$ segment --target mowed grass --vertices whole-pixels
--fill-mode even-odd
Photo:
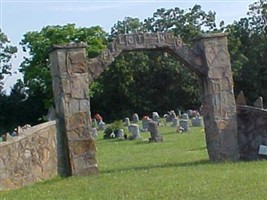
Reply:
[[[104,200],[125,199],[129,200],[136,199],[149,199],[153,200],[157,199],[213,199],[250,199],[267,199],[267,161],[226,163],[219,163],[209,162],[205,142],[205,133],[199,128],[192,128],[191,131],[185,134],[176,133],[174,129],[170,127],[159,127],[164,139],[164,143],[151,143],[141,140],[135,140],[129,141],[113,139],[107,140],[102,139],[103,133],[101,133],[96,141],[97,145],[97,156],[100,174],[96,176],[89,176],[62,178],[58,177],[44,182],[25,187],[21,189],[3,192],[0,193],[0,199],[20,199],[18,200],[31,199],[35,200],[44,199],[69,199],[73,200],[80,199]],[[149,132],[141,133],[144,140],[149,139]]]

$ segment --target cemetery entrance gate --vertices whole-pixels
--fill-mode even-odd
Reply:
[[[229,54],[227,46],[227,38],[224,33],[202,36],[194,40],[191,46],[187,45],[179,38],[170,33],[163,33],[139,34],[119,35],[98,57],[91,59],[87,59],[85,49],[86,45],[82,44],[78,44],[65,46],[54,46],[50,51],[50,58],[54,97],[56,109],[57,126],[58,132],[57,136],[58,146],[58,168],[59,174],[64,176],[89,174],[98,172],[95,143],[91,136],[91,125],[89,120],[91,116],[88,86],[95,79],[113,62],[115,58],[125,51],[148,50],[164,50],[171,54],[192,71],[198,75],[201,85],[201,97],[205,127],[207,149],[211,161],[234,161],[239,159],[239,154],[237,136],[236,107],[233,89],[233,81]]]

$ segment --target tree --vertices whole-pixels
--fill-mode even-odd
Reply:
[[[7,37],[2,31],[0,28],[0,92],[2,92],[4,82],[3,81],[5,77],[5,75],[11,75],[11,66],[12,68],[11,61],[10,63],[12,57],[17,51],[17,47],[13,46],[9,44],[10,42]]]
[[[241,19],[226,27],[226,31],[228,34],[229,45],[228,45],[231,56],[231,61],[234,74],[235,92],[238,94],[242,89],[247,97],[248,104],[252,104],[259,96],[263,96],[265,100],[267,97],[267,91],[266,87],[267,83],[267,63],[266,59],[267,53],[267,0],[261,0],[250,5],[248,13],[248,16]]]
[[[20,71],[24,74],[24,84],[27,89],[26,92],[28,96],[37,101],[41,101],[43,103],[43,107],[47,109],[53,104],[52,83],[50,71],[49,67],[48,54],[48,48],[54,45],[62,45],[72,43],[78,43],[83,42],[88,45],[87,49],[88,57],[94,57],[98,55],[105,47],[106,43],[106,34],[101,27],[97,26],[88,28],[76,28],[74,23],[61,26],[48,26],[44,27],[41,31],[35,31],[26,33],[20,44],[22,45],[24,51],[29,53],[29,57],[25,58],[20,67]],[[35,103],[39,104],[38,102]]]

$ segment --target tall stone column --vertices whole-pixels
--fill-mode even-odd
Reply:
[[[227,44],[227,38],[225,34],[214,34],[216,35],[207,36],[199,38],[197,42],[203,54],[205,70],[205,75],[200,76],[202,91],[201,93],[202,97],[203,111],[205,126],[207,149],[211,160],[216,161],[234,161],[239,159],[239,155],[237,135],[236,106],[233,89],[233,83],[230,60]]]
[[[56,115],[58,134],[57,138],[58,144],[58,171],[61,176],[80,175],[85,175],[94,173],[98,173],[98,167],[97,167],[95,142],[92,136],[90,126],[91,128],[90,115],[90,105],[88,91],[89,82],[88,77],[88,63],[85,51],[85,45],[81,44],[77,45],[59,46],[54,46],[50,51],[51,75],[52,73],[53,89],[56,111]]]

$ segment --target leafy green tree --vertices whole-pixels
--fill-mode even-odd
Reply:
[[[10,62],[12,57],[17,51],[17,47],[10,45],[10,42],[7,37],[2,31],[0,28],[0,92],[2,92],[4,82],[3,81],[5,77],[5,75],[11,75],[11,62]]]
[[[231,61],[234,74],[235,88],[236,94],[243,90],[247,98],[248,104],[252,104],[259,96],[263,96],[267,100],[267,87],[266,89],[267,81],[267,63],[266,59],[267,53],[267,11],[267,0],[260,0],[250,5],[248,13],[248,16],[241,19],[226,27],[226,31],[228,34],[229,44],[229,48],[231,56]]]
[[[29,57],[24,58],[19,70],[23,73],[24,77],[24,84],[27,89],[26,91],[28,95],[34,98],[39,100],[43,103],[45,108],[49,108],[53,102],[52,83],[48,60],[48,48],[54,45],[62,45],[72,43],[78,43],[83,42],[88,45],[87,49],[88,57],[94,57],[98,55],[105,47],[106,43],[106,34],[101,27],[97,26],[88,28],[76,28],[74,23],[61,26],[58,25],[54,26],[48,26],[44,27],[41,31],[35,31],[26,33],[20,44],[22,45],[24,51],[29,53]]]

